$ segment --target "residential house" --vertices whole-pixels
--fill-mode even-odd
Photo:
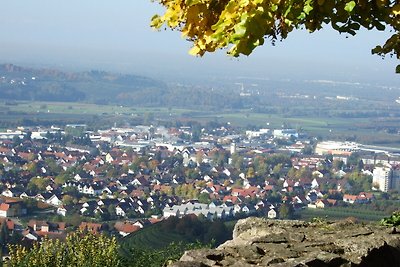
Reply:
[[[22,236],[26,239],[33,241],[38,241],[40,238],[38,234],[33,230],[28,228],[29,229],[27,229],[22,232]]]
[[[85,222],[81,222],[80,226],[79,224],[79,229],[82,231],[86,231],[94,233],[98,233],[102,231],[104,231],[103,230],[105,226],[104,224],[97,223]]]
[[[319,184],[316,178],[314,178],[311,183],[311,187],[312,189],[316,189],[319,188]],[[323,177],[323,173],[321,176],[317,176],[321,178]],[[314,173],[313,174],[314,176]]]
[[[5,203],[1,203],[0,206],[0,217],[11,217],[24,215],[28,212],[22,202],[9,202]]]
[[[357,199],[357,195],[345,194],[343,196],[343,201],[348,203],[352,204],[356,203]]]
[[[63,232],[66,230],[66,226],[65,222],[53,222],[41,221],[33,219],[32,219],[28,222],[28,226],[37,232],[43,232],[47,233],[52,232]]]
[[[92,195],[93,196],[97,196],[102,194],[103,190],[104,187],[98,184],[92,184],[90,185],[84,185],[82,192],[84,194]]]
[[[318,199],[315,203],[316,208],[322,208],[322,209],[330,206],[330,203],[325,199]]]
[[[51,197],[44,201],[47,203],[53,206],[58,207],[62,205],[62,200],[61,196],[57,196],[56,194],[53,194]]]
[[[46,200],[50,199],[53,195],[52,193],[48,192],[41,192],[43,193],[39,193],[35,195],[35,198],[37,201],[46,202]]]
[[[58,207],[56,211],[56,214],[60,215],[65,217],[68,211],[68,208],[65,206],[62,205]]]
[[[165,207],[163,210],[163,214],[165,218],[172,216],[181,217],[192,214],[198,216],[201,214],[207,218],[207,219],[211,220],[215,218],[223,218],[230,217],[234,215],[234,211],[232,206],[215,206],[215,203],[210,206],[206,204],[189,202],[181,205],[175,205],[171,207]]]
[[[117,199],[100,199],[97,201],[97,205],[102,207],[106,206],[107,207],[111,205],[115,205],[116,207],[120,201]]]
[[[132,212],[134,210],[132,206],[129,204],[125,202],[121,202],[123,203],[119,203],[115,208],[115,212],[117,216],[126,217],[128,213],[131,209]]]
[[[343,201],[352,204],[356,203],[359,204],[364,204],[369,203],[373,200],[375,199],[373,193],[370,193],[362,192],[357,195],[344,194],[343,197]]]
[[[22,192],[14,188],[11,188],[4,190],[2,193],[3,196],[10,197],[10,198],[15,197],[20,197],[20,196]]]
[[[118,231],[120,235],[124,237],[128,235],[141,229],[139,226],[132,224],[134,223],[128,222],[120,222],[120,221],[115,223],[114,228]]]
[[[242,204],[236,204],[235,206],[234,204],[233,212],[235,215],[239,213],[248,214],[252,211],[251,210],[248,205]]]
[[[144,227],[152,224],[151,223],[149,220],[145,219],[139,219],[141,220],[137,220],[132,224],[141,228],[145,228]]]
[[[96,209],[97,205],[96,201],[90,201],[83,203],[80,210],[80,213],[84,215],[87,214],[85,215],[93,214],[94,210]]]
[[[274,219],[278,217],[278,214],[275,208],[271,208],[271,210],[270,208],[267,214],[267,217],[270,219]]]
[[[314,191],[310,191],[305,197],[308,202],[311,203],[315,203],[317,201],[318,197],[317,193]]]

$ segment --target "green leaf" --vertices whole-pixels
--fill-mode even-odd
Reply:
[[[186,5],[189,6],[195,5],[202,2],[200,1],[202,0],[186,0]]]
[[[309,14],[313,9],[314,8],[310,5],[306,5],[303,10],[306,15],[310,15]]]
[[[374,21],[373,24],[377,30],[382,31],[386,30],[385,29],[385,25],[384,25],[378,21]]]
[[[397,65],[396,69],[396,73],[399,74],[400,74],[400,65]]]
[[[296,18],[300,20],[304,20],[306,16],[307,15],[303,12],[301,12],[301,14]]]
[[[309,14],[313,9],[312,2],[311,0],[307,0],[305,3],[303,10],[306,15],[310,15]]]
[[[356,5],[355,1],[351,1],[347,3],[346,4],[344,9],[348,12],[351,13]]]
[[[241,24],[236,24],[238,25],[235,25],[234,29],[235,33],[232,37],[233,40],[237,40],[243,38],[243,37],[246,33],[247,27],[246,29],[245,25]]]
[[[373,48],[371,52],[373,53],[371,54],[380,54],[378,53],[382,52],[382,47],[378,45],[379,46],[375,46],[377,47]]]
[[[151,22],[150,26],[153,28],[158,29],[162,26],[163,22],[160,16],[159,15],[155,15],[151,18]]]
[[[354,30],[350,29],[348,29],[347,32],[353,36],[357,34],[356,33]]]
[[[355,30],[359,30],[360,28],[360,24],[356,23],[352,23],[348,26],[352,29]]]

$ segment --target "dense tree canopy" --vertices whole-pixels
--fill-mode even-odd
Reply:
[[[110,238],[103,235],[97,235],[90,233],[69,233],[65,242],[55,239],[46,239],[41,243],[35,243],[30,250],[20,245],[10,246],[10,260],[6,265],[12,267],[16,266],[21,267],[37,267],[41,266],[54,267],[67,267],[71,266],[78,267],[80,266],[85,267],[97,266],[110,267],[116,267],[121,266],[118,251],[118,246],[115,238]]]
[[[304,28],[311,32],[318,30],[327,25],[331,25],[336,31],[353,35],[361,28],[365,28],[369,30],[376,29],[380,31],[387,29],[394,33],[383,45],[372,48],[372,54],[396,56],[400,60],[400,0],[237,0],[152,0],[158,2],[166,8],[164,15],[155,15],[152,20],[152,27],[159,29],[164,25],[182,32],[183,36],[193,42],[193,47],[189,53],[202,56],[205,52],[212,52],[221,48],[229,48],[228,53],[236,57],[241,54],[248,55],[258,46],[263,45],[266,38],[274,44],[275,41],[285,39],[292,30]],[[400,65],[398,65],[395,72],[400,72]]]

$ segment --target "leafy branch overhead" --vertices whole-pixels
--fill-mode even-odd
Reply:
[[[307,0],[303,1],[297,0],[153,0],[164,6],[166,10],[163,15],[155,15],[152,19],[152,27],[159,29],[165,25],[173,29],[181,31],[183,36],[194,43],[190,54],[203,56],[206,52],[213,52],[218,49],[227,48],[229,54],[236,57],[241,54],[248,55],[258,46],[263,45],[266,40],[270,40],[273,45],[275,41],[285,39],[292,30],[304,28],[311,32],[318,30],[327,25],[331,25],[337,32],[355,35],[360,28],[365,28],[369,30],[376,29],[380,31],[390,29],[393,34],[383,45],[377,46],[372,50],[372,54],[396,56],[400,60],[400,0]],[[400,65],[396,67],[396,72],[400,72]]]

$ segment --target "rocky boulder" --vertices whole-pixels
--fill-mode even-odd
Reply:
[[[181,258],[179,262],[173,263],[173,267],[194,266],[204,267],[211,266],[292,266],[329,267],[362,266],[368,267],[391,266],[400,266],[400,230],[380,226],[376,224],[361,224],[350,221],[328,222],[322,221],[310,223],[299,221],[292,221],[270,220],[262,218],[248,218],[237,222],[232,239],[215,249],[207,249],[187,251]]]

